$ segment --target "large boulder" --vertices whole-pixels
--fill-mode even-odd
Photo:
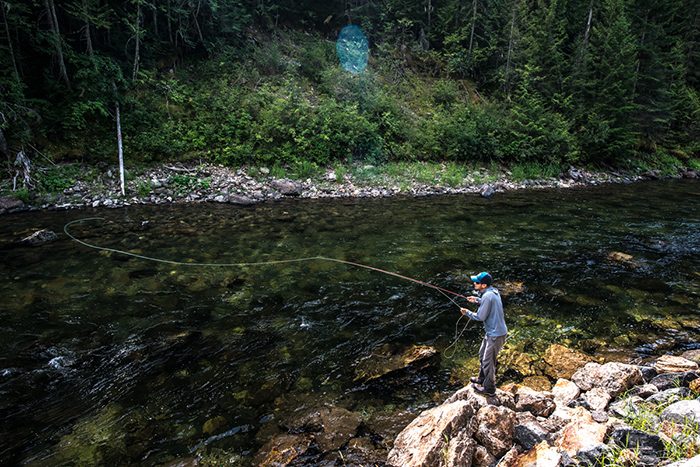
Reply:
[[[561,378],[570,379],[574,373],[588,363],[594,361],[591,357],[579,351],[567,348],[558,344],[552,344],[547,349],[543,357],[544,369],[545,374],[556,379]]]
[[[542,392],[533,390],[525,386],[521,386],[518,390],[516,397],[516,411],[520,412],[527,411],[536,416],[547,417],[555,410],[554,395],[550,392]]]
[[[476,417],[476,424],[477,426],[474,438],[485,447],[493,455],[498,459],[511,449],[514,441],[514,431],[516,420],[515,412],[505,407],[500,407],[488,405],[479,410]]]
[[[688,387],[691,381],[698,379],[698,373],[691,371],[686,372],[676,373],[668,373],[660,374],[651,379],[648,383],[657,387],[659,391],[663,391],[669,389],[677,387]]]
[[[570,379],[585,392],[597,387],[604,390],[613,398],[615,398],[625,391],[643,382],[642,374],[637,366],[615,362],[611,362],[603,365],[596,363],[589,363],[577,371]]]
[[[566,452],[571,456],[576,455],[577,451],[599,443],[603,443],[605,439],[607,431],[607,425],[595,422],[590,414],[582,408],[577,408],[573,415],[571,420],[561,431],[555,445],[559,449]]]
[[[394,442],[394,445],[387,458],[387,465],[394,467],[431,467],[439,465],[443,462],[443,450],[447,448],[453,450],[452,454],[453,458],[463,458],[462,454],[475,448],[471,443],[462,443],[461,447],[457,446],[458,442],[449,442],[458,439],[463,441],[471,437],[474,432],[474,428],[471,422],[475,414],[470,405],[465,401],[459,401],[443,404],[424,412],[409,424],[399,435]],[[457,452],[461,449],[464,453]]]
[[[302,186],[300,183],[287,179],[275,179],[270,184],[273,189],[279,191],[281,195],[288,196],[299,196],[302,192]]]
[[[8,212],[14,212],[21,211],[27,209],[24,202],[9,195],[0,197],[0,214]]]
[[[549,432],[539,423],[536,417],[529,412],[517,412],[516,415],[517,422],[514,428],[514,433],[515,441],[527,450],[531,449],[543,441],[549,440],[550,436]]]

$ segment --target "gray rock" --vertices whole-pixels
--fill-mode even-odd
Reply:
[[[668,389],[679,387],[688,387],[690,382],[698,378],[698,374],[692,371],[677,373],[669,373],[661,374],[653,378],[649,383],[654,385],[661,391]]]
[[[691,392],[689,388],[683,387],[679,387],[665,390],[652,395],[646,398],[646,401],[657,404],[668,404],[676,402],[680,400],[689,396]]]
[[[255,200],[249,197],[235,194],[231,194],[228,199],[229,203],[244,206],[252,205],[255,204]]]
[[[628,448],[637,451],[640,456],[648,456],[656,458],[664,454],[665,446],[663,442],[659,436],[654,434],[650,434],[640,430],[633,429],[629,427],[618,427],[611,433],[610,438],[617,445],[623,448]]]
[[[0,198],[0,214],[7,212],[9,213],[21,211],[27,209],[27,208],[24,202],[13,197],[13,196],[8,195]]]
[[[49,230],[40,230],[29,236],[25,238],[20,241],[21,244],[34,246],[53,242],[59,239],[54,232]]]
[[[297,196],[301,194],[302,190],[302,186],[301,184],[288,179],[275,179],[270,184],[272,188],[278,191],[285,196]]]
[[[521,446],[527,450],[531,449],[541,442],[549,439],[550,435],[545,429],[530,412],[518,412],[516,415],[517,423],[514,429],[514,433],[515,439]]]
[[[661,419],[679,423],[686,423],[689,421],[693,421],[700,424],[700,401],[696,400],[684,400],[672,404],[663,410],[661,414]]]
[[[579,460],[580,464],[593,466],[600,465],[600,461],[611,448],[603,443],[598,443],[581,449],[576,452],[576,458]]]

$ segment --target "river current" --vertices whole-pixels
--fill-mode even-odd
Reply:
[[[55,466],[161,465],[178,458],[226,453],[235,465],[247,465],[261,443],[255,436],[276,410],[292,410],[310,400],[327,400],[364,415],[403,408],[418,412],[435,404],[437,395],[454,391],[477,365],[476,356],[483,331],[480,323],[458,322],[460,298],[380,271],[312,258],[325,257],[363,264],[402,275],[464,295],[472,291],[469,275],[488,270],[503,293],[506,317],[511,333],[506,347],[525,352],[536,362],[549,344],[560,343],[603,360],[636,361],[700,347],[700,181],[674,180],[560,190],[526,190],[495,194],[489,198],[467,195],[409,198],[281,201],[245,207],[212,204],[144,206],[10,214],[0,217],[0,465]],[[385,344],[396,346],[429,345],[443,353],[439,371],[398,389],[368,392],[356,378],[357,362]],[[25,247],[18,241],[42,228],[56,232],[60,240],[43,246]],[[167,261],[160,262],[82,245],[63,233],[67,223],[89,218],[69,225],[69,232],[84,243]],[[524,376],[506,365],[499,374],[500,383]],[[304,261],[257,264],[292,259]]]

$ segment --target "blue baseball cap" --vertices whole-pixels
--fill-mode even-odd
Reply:
[[[492,282],[492,278],[490,274],[486,272],[482,272],[474,276],[471,276],[471,280],[474,282],[482,284],[490,285]]]

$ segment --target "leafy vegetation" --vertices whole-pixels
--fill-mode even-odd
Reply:
[[[700,4],[686,0],[607,0],[600,4],[579,0],[547,3],[498,0],[469,3],[441,0],[426,8],[421,2],[352,2],[282,1],[263,4],[241,0],[221,4],[207,0],[175,6],[144,0],[122,3],[92,0],[27,3],[10,0],[1,4],[4,28],[0,38],[0,159],[11,177],[18,154],[61,160],[116,163],[118,114],[128,163],[195,160],[228,165],[266,165],[279,176],[287,166],[298,177],[312,177],[322,167],[355,162],[375,166],[421,161],[448,164],[447,184],[459,183],[464,166],[496,164],[510,168],[516,179],[547,177],[569,165],[659,168],[664,174],[699,165],[700,66]],[[337,57],[333,41],[348,20],[360,26],[370,41],[370,65],[359,74],[344,70]],[[46,189],[59,189],[72,178],[67,173],[63,182],[44,174]],[[436,178],[427,167],[414,176],[426,181]]]

